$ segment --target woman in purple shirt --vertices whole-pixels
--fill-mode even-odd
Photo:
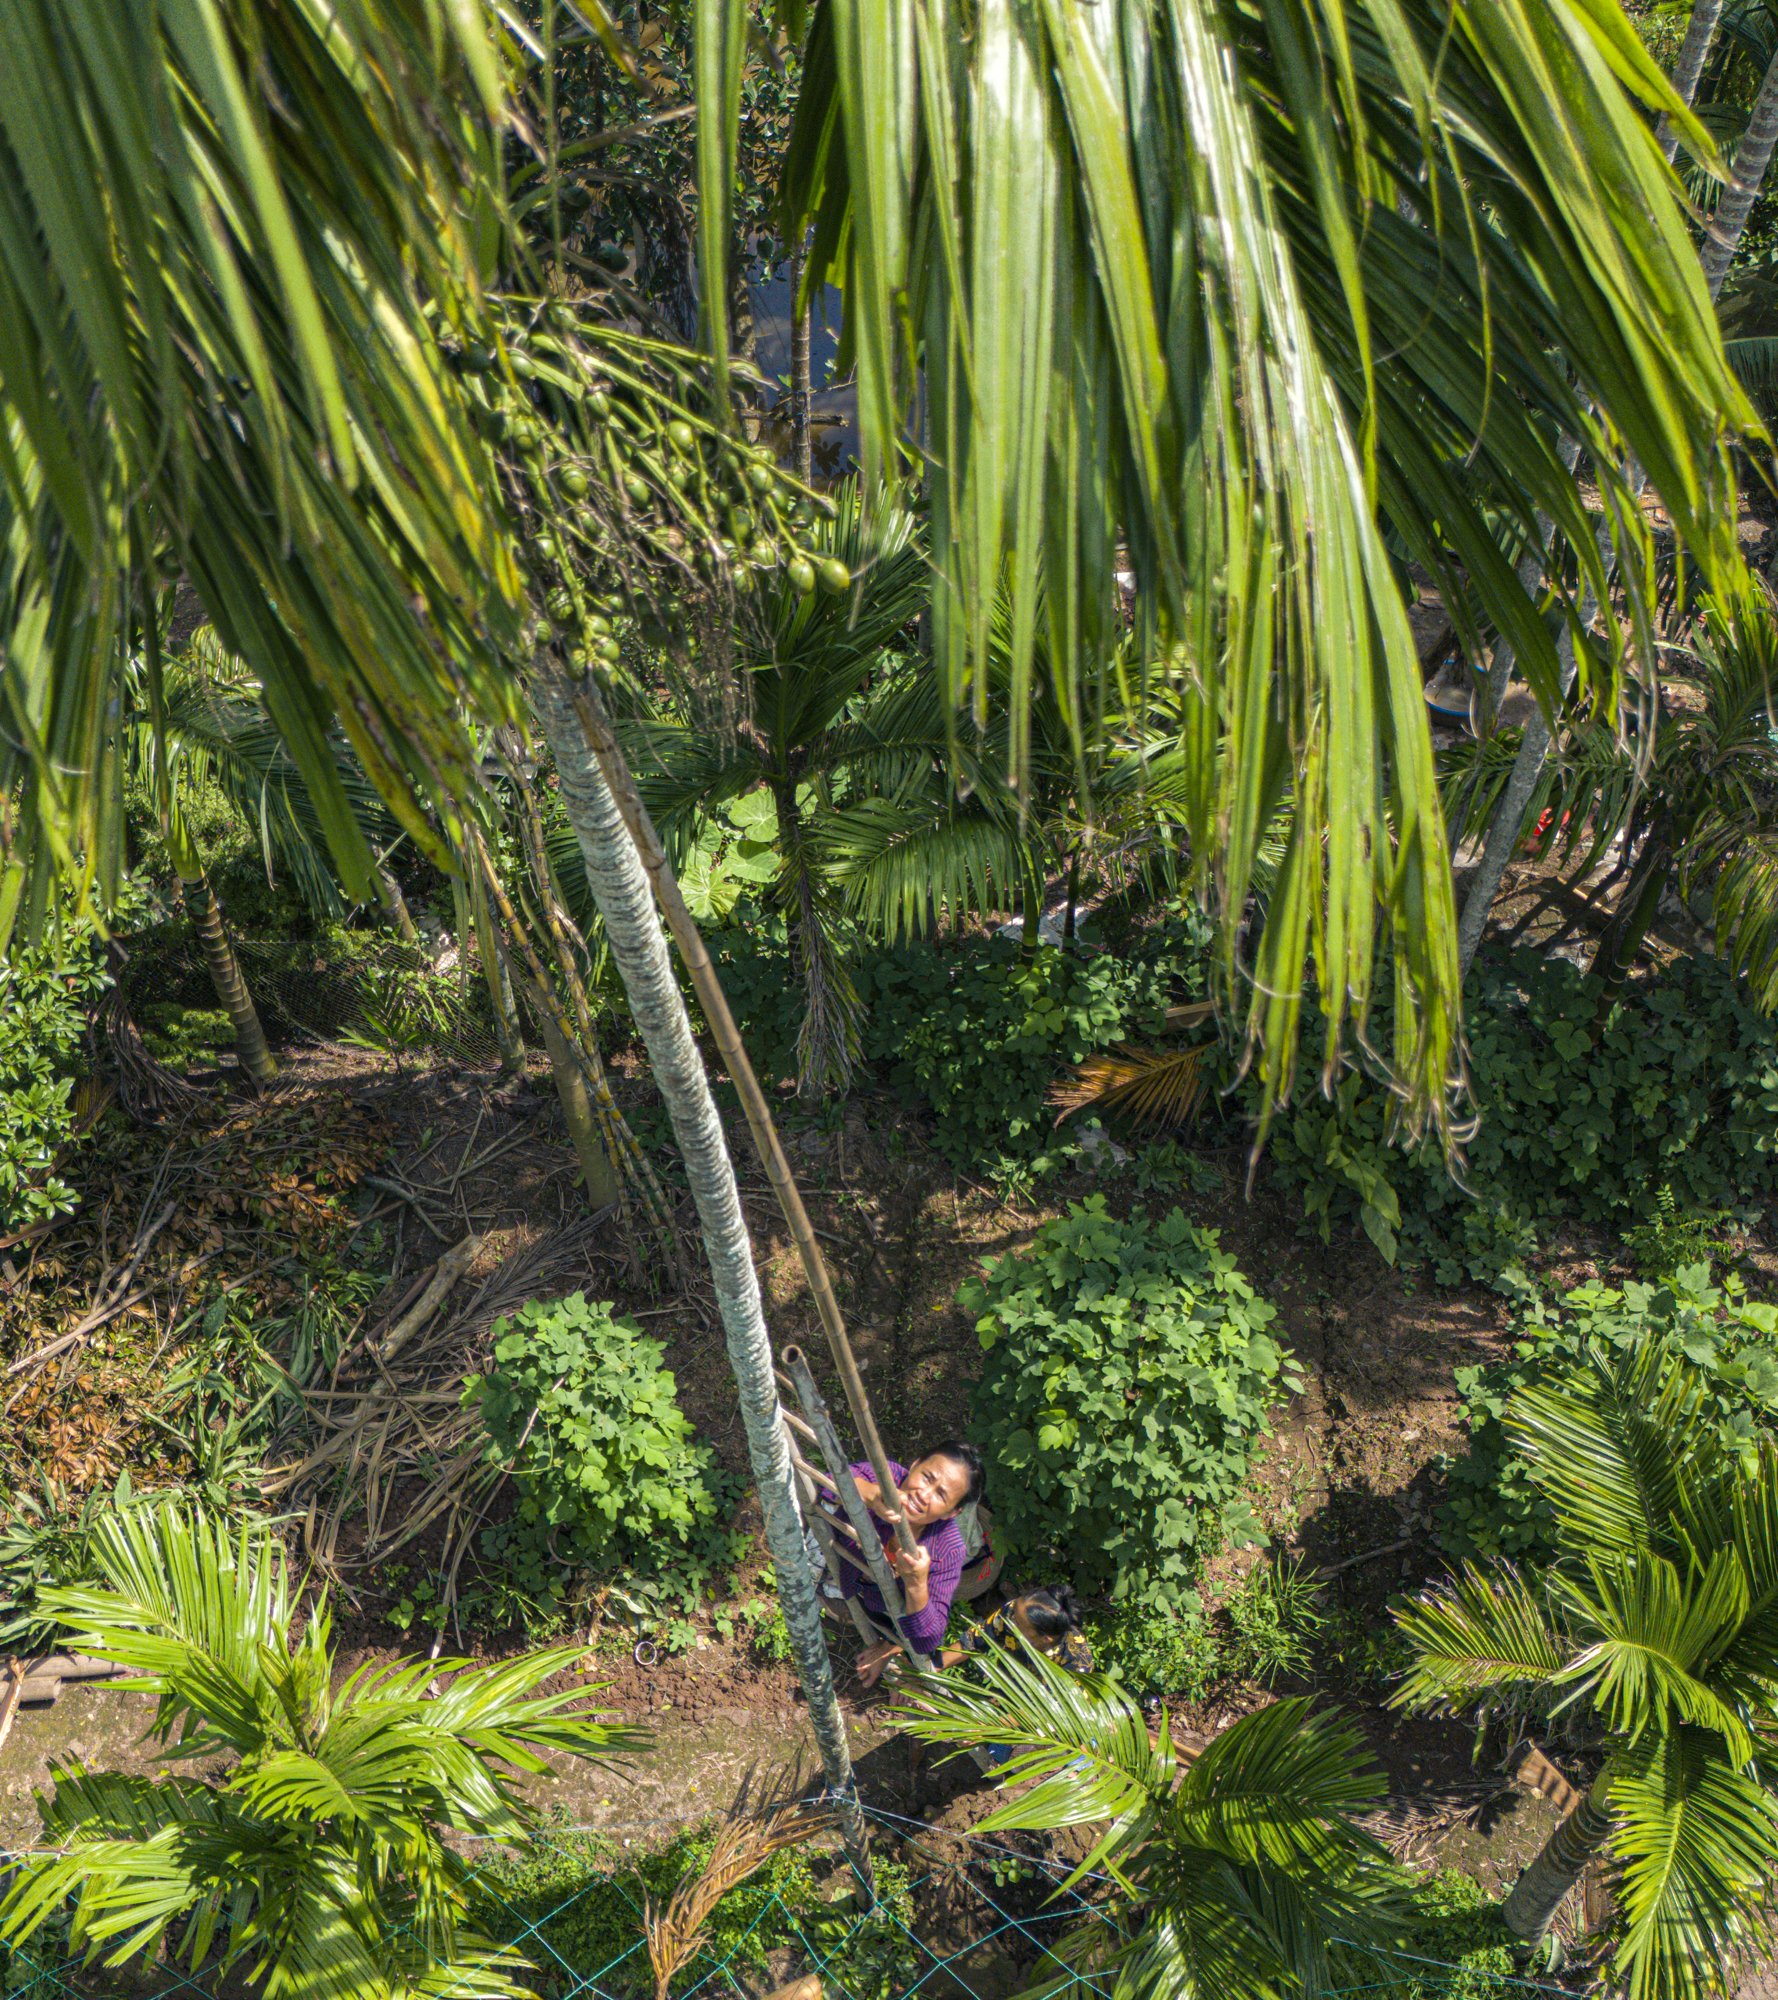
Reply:
[[[953,1518],[962,1505],[980,1498],[984,1481],[980,1457],[973,1444],[950,1440],[931,1449],[907,1467],[890,1460],[889,1469],[897,1488],[885,1497],[866,1462],[848,1467],[903,1591],[902,1631],[914,1651],[930,1657],[941,1643],[965,1560],[965,1545]],[[856,1596],[876,1628],[892,1635],[894,1628],[879,1590],[859,1563],[846,1553],[846,1536],[835,1536],[836,1553],[841,1557],[841,1598]],[[899,1647],[893,1635],[860,1653],[856,1665],[861,1685],[872,1688]],[[917,1542],[914,1551],[902,1555],[896,1543],[893,1524],[903,1514]]]

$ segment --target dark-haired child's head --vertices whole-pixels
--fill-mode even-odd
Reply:
[[[1054,1651],[1063,1638],[1080,1630],[1082,1614],[1075,1593],[1066,1584],[1024,1591],[1010,1601],[1008,1608],[1014,1624],[1030,1642],[1046,1653]]]

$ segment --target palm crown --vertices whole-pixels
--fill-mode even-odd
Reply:
[[[1480,1701],[1589,1716],[1602,1735],[1606,1758],[1583,1803],[1520,1880],[1503,1909],[1510,1930],[1533,1943],[1594,1851],[1608,1850],[1618,1873],[1615,1971],[1633,2000],[1685,2000],[1713,1989],[1778,1868],[1778,1806],[1772,1790],[1778,1693],[1778,1441],[1763,1439],[1750,1465],[1724,1456],[1697,1413],[1704,1383],[1689,1363],[1648,1350],[1613,1362],[1598,1352],[1567,1378],[1515,1397],[1503,1423],[1556,1517],[1559,1558],[1540,1579],[1468,1565],[1453,1586],[1421,1598],[1399,1620],[1417,1656],[1397,1700],[1409,1707]]]
[[[584,1688],[543,1696],[529,1691],[580,1657],[570,1646],[485,1668],[429,1660],[361,1670],[335,1691],[327,1600],[311,1604],[292,1643],[299,1605],[281,1543],[263,1526],[232,1535],[204,1513],[169,1502],[100,1521],[90,1544],[99,1582],[45,1592],[43,1608],[70,1628],[73,1643],[136,1670],[159,1701],[152,1733],[173,1761],[228,1759],[221,1779],[130,1777],[62,1766],[41,1813],[54,1853],[25,1865],[0,1904],[0,1937],[16,1943],[72,1899],[72,1943],[113,1966],[172,1942],[194,1970],[239,1964],[264,1981],[265,2000],[382,2000],[437,1990],[465,1996],[518,1993],[509,1974],[523,1964],[457,1928],[470,1868],[442,1834],[515,1837],[533,1818],[507,1773],[544,1771],[547,1751],[592,1755],[637,1747],[640,1739],[578,1707]],[[446,1683],[434,1699],[426,1686],[439,1673]]]
[[[660,707],[640,700],[620,729],[645,802],[664,836],[684,850],[704,816],[763,787],[776,813],[771,898],[785,916],[807,1002],[798,1055],[805,1082],[845,1077],[855,1056],[860,1006],[846,963],[845,938],[851,923],[917,935],[935,910],[1002,908],[1031,883],[1045,840],[1007,783],[1004,702],[990,731],[957,739],[929,664],[909,647],[897,645],[926,600],[927,568],[923,537],[912,514],[886,505],[867,523],[855,482],[847,484],[811,540],[857,578],[846,595],[801,593],[785,575],[764,590],[759,625],[739,635],[737,662],[744,713],[730,740],[685,700]]]
[[[1180,2000],[1199,1994],[1246,2000],[1322,1992],[1334,1970],[1358,1971],[1399,1934],[1398,1880],[1383,1849],[1353,1822],[1380,1797],[1380,1777],[1355,1730],[1298,1699],[1279,1701],[1239,1720],[1193,1759],[1181,1754],[1165,1727],[1153,1742],[1135,1701],[1102,1675],[1073,1675],[1030,1648],[1016,1661],[992,1649],[974,1660],[971,1673],[922,1684],[918,1702],[897,1717],[912,1735],[934,1742],[1001,1744],[1015,1752],[1002,1781],[1036,1780],[979,1823],[980,1832],[1106,1824],[1070,1882],[1104,1869],[1129,1898],[1074,1935],[1061,1954],[1078,1974],[1111,1974],[1119,2000]]]

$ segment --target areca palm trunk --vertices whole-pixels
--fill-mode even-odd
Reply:
[[[193,876],[181,875],[181,892],[220,1003],[229,1017],[240,1061],[257,1083],[270,1083],[278,1073],[278,1066],[270,1050],[250,992],[243,978],[219,903],[202,869]]]
[[[1694,0],[1686,36],[1674,64],[1671,80],[1676,91],[1688,106],[1693,103],[1703,67],[1721,15],[1723,0]],[[1672,164],[1677,153],[1678,133],[1664,114],[1657,126],[1656,138],[1668,163]]]
[[[1778,136],[1778,55],[1774,56],[1765,72],[1746,127],[1736,151],[1729,181],[1705,235],[1701,258],[1710,298],[1716,301],[1741,241],[1755,200],[1761,188]]]
[[[776,1388],[772,1350],[733,1165],[641,861],[563,684],[544,661],[532,693],[538,716],[554,755],[562,803],[582,853],[590,888],[674,1130],[696,1205],[723,1324],[784,1617],[830,1792],[839,1803],[847,1847],[862,1870],[868,1870],[868,1849],[820,1616],[786,1427]]]
[[[479,958],[492,1010],[503,1072],[514,1077],[522,1071],[524,1046],[509,968],[498,937],[478,870],[471,866],[465,870]],[[584,1078],[580,1090],[585,1095]]]
[[[812,478],[811,395],[811,308],[798,302],[805,270],[805,252],[800,239],[792,248],[789,270],[791,292],[790,363],[791,430],[793,471],[806,484]]]
[[[403,941],[416,946],[419,942],[419,935],[399,884],[387,865],[380,863],[376,866],[374,878],[380,900],[386,914],[394,923]]]
[[[1526,1957],[1542,1945],[1560,1905],[1579,1880],[1588,1863],[1601,1851],[1610,1829],[1611,1815],[1604,1801],[1609,1764],[1580,1801],[1551,1834],[1540,1853],[1527,1866],[1501,1906],[1501,1920],[1516,1941],[1519,1953]]]

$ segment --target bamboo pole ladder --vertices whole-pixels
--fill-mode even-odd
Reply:
[[[851,1539],[882,1598],[904,1654],[917,1671],[926,1665],[906,1637],[901,1624],[906,1611],[899,1582],[889,1564],[866,1507],[849,1472],[847,1460],[831,1416],[802,1349],[792,1343],[781,1352],[788,1384],[802,1408],[805,1424],[826,1463],[833,1490],[846,1517]],[[829,1527],[827,1550],[836,1585],[841,1582],[836,1563],[839,1523],[823,1523]],[[846,1600],[862,1637],[876,1638],[862,1609],[850,1595]],[[886,1465],[878,1480],[880,1493],[896,1493],[895,1484],[885,1478]],[[903,1519],[897,1517],[898,1542],[912,1543]],[[818,1504],[811,1503],[811,1518],[822,1519]],[[815,1468],[804,1466],[800,1468],[813,1479]]]

